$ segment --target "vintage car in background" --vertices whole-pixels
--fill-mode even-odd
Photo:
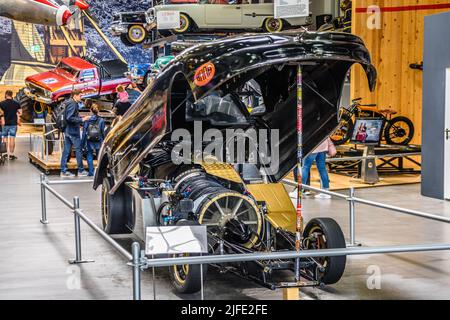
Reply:
[[[201,1],[197,4],[188,3],[166,4],[156,5],[145,12],[125,13],[119,13],[114,16],[114,20],[110,29],[113,35],[120,36],[123,42],[127,45],[135,45],[143,43],[149,36],[151,31],[157,28],[157,11],[176,11],[180,12],[180,28],[169,30],[158,30],[162,35],[192,33],[208,31],[250,31],[279,32],[291,28],[296,28],[312,24],[312,16],[292,18],[274,18],[274,3],[242,3],[242,1],[235,1],[231,3]]]
[[[297,165],[297,141],[298,75],[301,67],[303,83],[302,97],[303,157],[307,156],[337,128],[339,104],[347,73],[354,64],[360,64],[366,72],[370,89],[374,89],[376,82],[376,71],[363,41],[357,36],[341,33],[290,33],[242,35],[196,45],[184,51],[167,65],[135,103],[110,131],[101,148],[94,180],[94,189],[101,187],[101,211],[104,230],[110,234],[130,234],[145,241],[147,227],[168,226],[205,225],[207,230],[209,254],[226,254],[293,251],[296,247],[297,213],[281,180]],[[271,289],[295,287],[329,285],[338,282],[345,271],[346,256],[327,256],[318,258],[286,259],[219,264],[209,265],[223,272],[233,273]],[[215,131],[214,142],[226,141],[217,135],[234,129],[251,130],[266,132],[271,148],[256,147],[258,161],[238,163],[221,159],[202,142],[191,152],[192,142],[184,138],[185,134],[203,136],[208,131]],[[346,247],[346,243],[341,229],[334,219],[325,217],[310,220],[305,225],[300,246],[302,250],[317,250]],[[177,291],[184,293],[197,292],[201,287],[200,265],[176,265],[169,268],[172,282]],[[257,87],[264,107],[250,113],[244,101],[250,93],[246,88],[251,80],[253,87]],[[187,143],[188,150],[183,150],[183,161],[177,161],[172,157],[179,152],[180,143]],[[222,159],[226,159],[227,150],[221,150]],[[302,279],[292,279],[297,271]],[[245,148],[243,157],[248,158],[250,154]],[[247,139],[243,146],[250,147]]]
[[[286,29],[294,27],[299,27],[311,24],[313,19],[309,16],[305,17],[276,19],[274,16],[274,3],[238,3],[243,1],[238,1],[228,4],[222,4],[210,3],[201,1],[200,4],[195,5],[189,4],[165,5],[158,5],[149,9],[150,21],[156,21],[158,11],[180,11],[180,28],[171,30],[174,33],[181,33],[211,30],[248,30],[270,32],[279,32]]]
[[[50,112],[58,103],[71,95],[72,90],[77,89],[83,91],[83,98],[93,98],[102,97],[113,102],[117,86],[120,85],[128,86],[131,82],[125,75],[128,69],[127,65],[119,60],[105,61],[101,62],[95,59],[87,57],[83,59],[78,57],[69,57],[62,59],[56,67],[52,70],[27,77],[25,80],[26,87],[20,90],[16,98],[22,106],[22,116],[27,122],[31,122],[36,114],[41,114]]]
[[[159,72],[161,72],[164,67],[171,61],[176,57],[172,55],[167,55],[169,56],[164,56],[159,58],[152,64],[144,63],[146,64],[141,64],[131,65],[130,69],[128,74],[132,82],[136,84],[141,91],[145,90],[145,89]]]

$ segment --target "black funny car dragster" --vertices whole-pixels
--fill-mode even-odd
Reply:
[[[338,126],[338,108],[345,77],[352,65],[358,63],[365,69],[371,90],[375,87],[376,71],[371,62],[369,53],[361,39],[353,35],[341,33],[319,33],[305,32],[300,34],[270,34],[244,35],[198,45],[185,51],[168,64],[127,113],[110,131],[102,147],[95,177],[94,188],[102,187],[102,218],[105,231],[111,234],[133,233],[144,239],[146,226],[201,224],[207,225],[210,253],[220,254],[295,250],[296,211],[281,181],[296,165],[297,145],[296,121],[297,99],[297,67],[301,65],[303,80],[303,153],[305,157]],[[234,165],[223,162],[197,162],[193,164],[175,164],[171,158],[173,147],[180,141],[172,141],[172,134],[177,128],[193,133],[195,121],[201,121],[203,132],[211,128],[222,130],[233,128],[278,131],[279,166],[276,172],[268,172],[261,162]],[[278,279],[278,270],[294,270],[294,260],[285,260],[245,262],[214,266],[221,270],[236,273],[270,288],[332,284],[340,280],[345,268],[346,256],[301,259],[301,282],[288,282]],[[310,220],[304,229],[302,249],[345,248],[344,236],[338,224],[330,217]],[[171,266],[171,276],[176,289],[182,292],[194,292],[200,289],[200,266]]]

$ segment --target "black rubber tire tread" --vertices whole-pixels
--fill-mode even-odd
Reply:
[[[130,229],[127,227],[128,223],[128,215],[127,213],[130,208],[130,204],[132,199],[127,199],[126,194],[126,185],[122,184],[118,190],[112,195],[109,194],[112,184],[110,178],[104,178],[102,186],[101,206],[102,214],[102,223],[104,231],[108,234],[127,234],[131,233]],[[103,220],[104,211],[107,207],[108,209],[107,221]],[[105,196],[107,202],[105,204]]]
[[[199,292],[201,289],[201,269],[200,265],[189,265],[189,271],[187,275],[186,279],[184,283],[180,283],[176,278],[175,273],[174,266],[169,267],[169,272],[172,284],[177,292],[183,294],[191,294]],[[197,221],[185,220],[178,221],[177,226],[199,225]],[[208,265],[203,265],[203,276],[204,280],[207,272]],[[193,254],[191,256],[199,256]]]
[[[341,228],[335,220],[331,218],[317,218],[310,221],[307,225],[304,231],[304,237],[307,238],[314,227],[318,226],[322,231],[326,239],[326,249],[346,248],[345,238]],[[328,257],[328,264],[327,269],[320,280],[327,285],[335,284],[340,280],[345,270],[346,262],[346,256],[336,256],[334,257]]]

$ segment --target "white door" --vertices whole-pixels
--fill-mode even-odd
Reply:
[[[445,199],[450,200],[450,68],[446,70],[446,81],[445,88],[446,86],[445,109],[445,126],[444,131],[445,129],[444,136],[445,134],[444,143],[444,153],[445,157],[444,162],[444,195]]]
[[[226,5],[216,4],[205,4],[205,20],[207,27],[239,28],[241,28],[242,24],[242,5],[224,4]]]

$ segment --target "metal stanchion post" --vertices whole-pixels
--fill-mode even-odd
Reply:
[[[355,237],[355,199],[354,201],[355,195],[355,191],[354,187],[351,187],[349,191],[349,200],[348,198],[349,204],[349,220],[350,238],[350,242],[347,247],[354,247],[361,246],[361,244],[356,242]]]
[[[203,269],[203,264],[200,264],[201,280],[201,299],[203,302],[204,298],[204,284]]]
[[[43,224],[48,224],[47,215],[46,196],[46,189],[44,183],[46,182],[46,178],[45,174],[41,174],[40,177],[41,198],[41,218],[40,222]]]
[[[141,300],[141,264],[140,266],[141,255],[140,246],[138,242],[134,242],[132,245],[133,267],[133,299],[136,300]]]
[[[79,197],[75,196],[73,199],[74,215],[75,238],[75,250],[76,252],[75,259],[69,260],[70,265],[71,264],[79,264],[84,263],[93,262],[93,260],[82,260],[81,245],[81,227],[80,220],[81,222],[80,216],[79,216],[77,211],[80,210],[80,204]]]

